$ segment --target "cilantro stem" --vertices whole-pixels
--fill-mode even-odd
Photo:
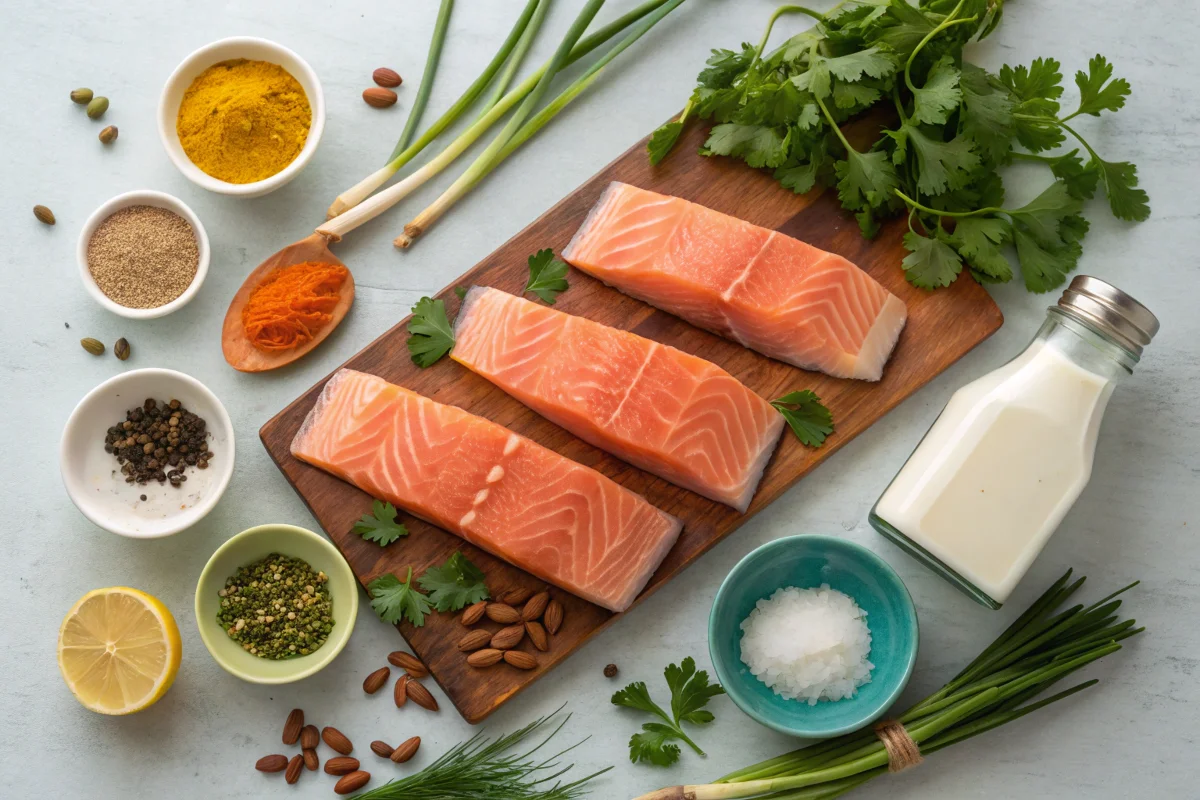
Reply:
[[[823,22],[827,18],[821,13],[800,5],[783,5],[776,9],[771,16],[764,32],[756,49],[754,58],[747,67],[747,72],[751,69],[760,61],[776,21],[783,15],[793,13],[801,13],[811,17],[819,22]]]
[[[910,92],[915,94],[917,90],[911,79],[911,67],[918,53],[934,38],[943,31],[955,25],[973,22],[978,18],[974,15],[967,18],[955,19],[962,7],[964,0],[960,0],[954,8],[941,23],[928,33],[917,45],[910,54],[906,62],[904,74],[905,83]]]
[[[827,120],[832,129],[840,140],[848,153],[851,152],[859,152],[853,148],[842,132],[829,111],[821,99],[813,95],[815,101]]]
[[[910,206],[920,211],[941,217],[964,218],[990,213],[1011,213],[1007,210],[999,207],[987,207],[965,212],[955,212],[930,208],[909,197],[898,189],[893,189],[894,194]]]

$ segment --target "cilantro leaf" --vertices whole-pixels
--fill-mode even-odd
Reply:
[[[657,166],[669,153],[676,143],[683,129],[683,123],[678,120],[674,120],[663,125],[654,131],[647,143],[647,147],[650,163]]]
[[[722,49],[714,49],[711,56],[706,60],[707,67],[698,75],[698,83],[706,88],[715,89],[725,88],[731,85],[735,78],[746,70],[756,55],[756,48],[748,43],[743,43],[740,52]]]
[[[844,81],[853,82],[861,80],[864,75],[874,78],[883,78],[895,73],[899,66],[895,57],[876,45],[863,50],[832,58],[823,58],[830,74]]]
[[[665,717],[662,711],[651,698],[646,683],[639,681],[630,684],[615,693],[611,699],[612,704],[627,707]]]
[[[1040,194],[1024,206],[1007,211],[1014,224],[1018,224],[1043,246],[1051,248],[1061,247],[1066,241],[1060,233],[1060,224],[1064,218],[1077,214],[1082,207],[1082,201],[1072,196],[1063,182],[1055,180]]]
[[[697,670],[693,657],[686,657],[679,666],[672,664],[667,667],[664,674],[672,693],[671,711],[675,719],[695,724],[706,724],[713,721],[714,716],[703,708],[711,698],[726,693],[720,684],[710,683],[707,671]]]
[[[1001,163],[1006,159],[1012,147],[1011,141],[1014,133],[1013,103],[998,81],[986,71],[969,63],[963,62],[960,84],[963,104],[962,125],[963,133],[974,142],[981,155],[992,163]]]
[[[1025,285],[1031,292],[1044,293],[1063,284],[1067,273],[1071,272],[1076,266],[1081,250],[1077,241],[1072,241],[1058,247],[1047,247],[1021,225],[1014,225],[1014,240]]]
[[[810,389],[791,392],[771,402],[772,406],[782,414],[796,437],[806,446],[819,447],[823,444],[827,436],[835,430],[831,413],[821,402],[820,398]]]
[[[407,329],[410,334],[407,343],[413,362],[424,369],[431,366],[448,353],[453,347],[455,342],[453,329],[447,317],[444,302],[440,299],[435,300],[428,297],[422,297],[412,308],[413,315],[408,324]]]
[[[883,205],[892,195],[893,190],[899,187],[899,181],[894,168],[889,162],[885,153],[878,151],[863,153],[851,149],[847,151],[847,160],[838,161],[835,166],[839,196],[843,205],[848,209],[855,210]]]
[[[633,763],[648,763],[657,766],[669,766],[677,762],[681,752],[679,746],[670,741],[677,738],[675,729],[665,724],[651,722],[643,724],[641,733],[635,733],[629,741],[630,759]]]
[[[811,162],[804,164],[781,167],[775,171],[774,176],[784,187],[791,190],[797,194],[803,194],[812,190],[816,183],[821,164],[817,162]]]
[[[354,524],[352,531],[368,541],[372,541],[385,546],[395,541],[401,537],[409,535],[407,528],[402,524],[396,523],[397,510],[390,502],[386,503],[379,500],[374,500],[371,514],[364,514],[360,520]]]
[[[961,74],[949,56],[942,56],[930,69],[924,86],[916,89],[914,93],[914,105],[911,119],[915,122],[939,125],[947,122],[951,113],[962,103],[963,95],[959,85]]]
[[[1008,65],[1002,66],[999,75],[1000,80],[1020,102],[1042,101],[1044,110],[1051,114],[1057,113],[1059,105],[1056,101],[1063,93],[1061,67],[1059,62],[1052,58],[1036,58],[1028,68],[1021,64],[1014,68]]]
[[[849,110],[857,110],[872,105],[880,99],[882,93],[879,89],[864,83],[844,83],[839,81],[833,85],[833,98],[835,106],[840,109]]]
[[[454,292],[460,300],[464,299],[468,291],[466,287],[460,285],[454,288]]]
[[[488,599],[490,594],[485,582],[484,572],[456,550],[442,566],[428,568],[418,581],[422,589],[426,590],[430,601],[438,612],[457,611],[469,605]]]
[[[1101,55],[1097,55],[1090,60],[1088,72],[1077,71],[1075,81],[1080,91],[1080,104],[1076,113],[1099,116],[1101,111],[1116,111],[1124,106],[1126,97],[1131,93],[1130,84],[1124,79],[1120,78],[1110,81],[1113,73],[1113,66]]]
[[[972,142],[963,136],[957,136],[949,142],[944,142],[938,137],[910,123],[905,123],[898,132],[889,132],[899,145],[893,159],[899,158],[901,164],[905,159],[905,143],[911,144],[916,154],[918,170],[917,189],[924,194],[934,196],[941,194],[950,189],[960,188],[969,182],[971,174],[981,163],[978,155],[974,152]]]
[[[750,167],[778,167],[786,160],[788,152],[789,134],[781,134],[777,128],[760,125],[751,125],[728,123],[714,126],[701,152],[706,155],[720,155],[741,157]]]
[[[889,3],[885,20],[887,25],[878,37],[878,41],[890,47],[901,61],[906,61],[919,44],[934,28],[936,24],[920,9],[906,0],[901,0]]]
[[[1132,221],[1143,221],[1150,215],[1149,199],[1147,193],[1138,187],[1137,166],[1128,162],[1109,162],[1095,158],[1088,166],[1093,167],[1098,162],[1100,176],[1103,181],[1113,215],[1120,219]]]
[[[1076,149],[1056,157],[1047,157],[1046,162],[1056,177],[1063,182],[1069,194],[1073,197],[1082,200],[1094,198],[1100,177],[1100,171],[1093,160],[1085,166]]]
[[[367,587],[368,592],[372,599],[371,606],[383,621],[396,625],[403,617],[416,627],[424,626],[424,617],[433,611],[426,597],[411,585],[413,569],[409,566],[406,581],[402,583],[394,574],[388,573],[370,582]]]
[[[667,766],[677,761],[681,752],[675,740],[686,742],[698,755],[705,756],[704,752],[682,731],[681,722],[704,725],[713,721],[714,716],[704,708],[712,697],[726,693],[719,684],[710,684],[707,671],[697,671],[694,659],[688,656],[679,665],[671,664],[663,671],[672,694],[670,714],[652,700],[645,682],[633,682],[612,695],[611,703],[653,715],[663,721],[643,723],[641,732],[633,735],[629,742],[631,762]]]
[[[962,263],[959,253],[939,236],[927,237],[910,231],[904,235],[903,242],[909,253],[902,261],[908,281],[919,288],[932,289],[950,285],[961,271]]]
[[[568,265],[555,257],[552,249],[543,249],[528,258],[529,277],[523,292],[532,292],[549,305],[553,305],[558,294],[568,289],[569,285],[565,277],[568,271]]]
[[[1012,239],[1012,227],[1007,221],[995,216],[976,216],[959,219],[950,240],[957,249],[959,254],[970,266],[975,277],[983,282],[1006,282],[1013,277],[1012,267],[1001,248]]]

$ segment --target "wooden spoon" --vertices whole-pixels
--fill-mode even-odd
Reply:
[[[341,322],[353,302],[355,291],[353,276],[348,273],[340,292],[340,299],[331,313],[332,319],[319,330],[311,341],[293,349],[269,352],[258,349],[245,334],[242,322],[243,310],[253,290],[271,273],[279,268],[299,263],[310,262],[346,265],[333,255],[327,245],[338,238],[315,233],[282,249],[269,257],[250,273],[232,300],[223,323],[222,346],[226,361],[237,370],[245,372],[263,372],[281,367],[302,357],[319,345]]]

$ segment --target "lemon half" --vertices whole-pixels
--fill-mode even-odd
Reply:
[[[130,714],[151,706],[166,693],[176,676],[181,658],[180,632],[171,613],[157,598],[126,586],[92,590],[79,600],[66,615],[59,632],[57,655],[58,665],[66,683],[79,702],[92,711],[110,715]]]

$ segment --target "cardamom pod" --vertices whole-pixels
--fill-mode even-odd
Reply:
[[[127,360],[130,354],[130,346],[127,340],[123,336],[117,340],[114,346],[114,355],[121,361]]]
[[[93,99],[93,91],[87,88],[81,88],[71,91],[70,96],[71,100],[76,103],[86,105]]]
[[[102,130],[99,135],[99,140],[104,144],[109,144],[117,139],[118,135],[118,127],[111,125]]]
[[[37,219],[41,222],[47,225],[56,225],[56,220],[54,214],[49,208],[43,205],[35,205],[33,211]]]
[[[81,346],[88,352],[93,355],[98,356],[102,355],[105,351],[105,345],[97,339],[89,337],[85,337],[80,340]]]
[[[87,104],[87,108],[86,113],[89,118],[95,120],[103,116],[109,107],[109,102],[108,98],[102,96],[98,96],[91,99]]]

